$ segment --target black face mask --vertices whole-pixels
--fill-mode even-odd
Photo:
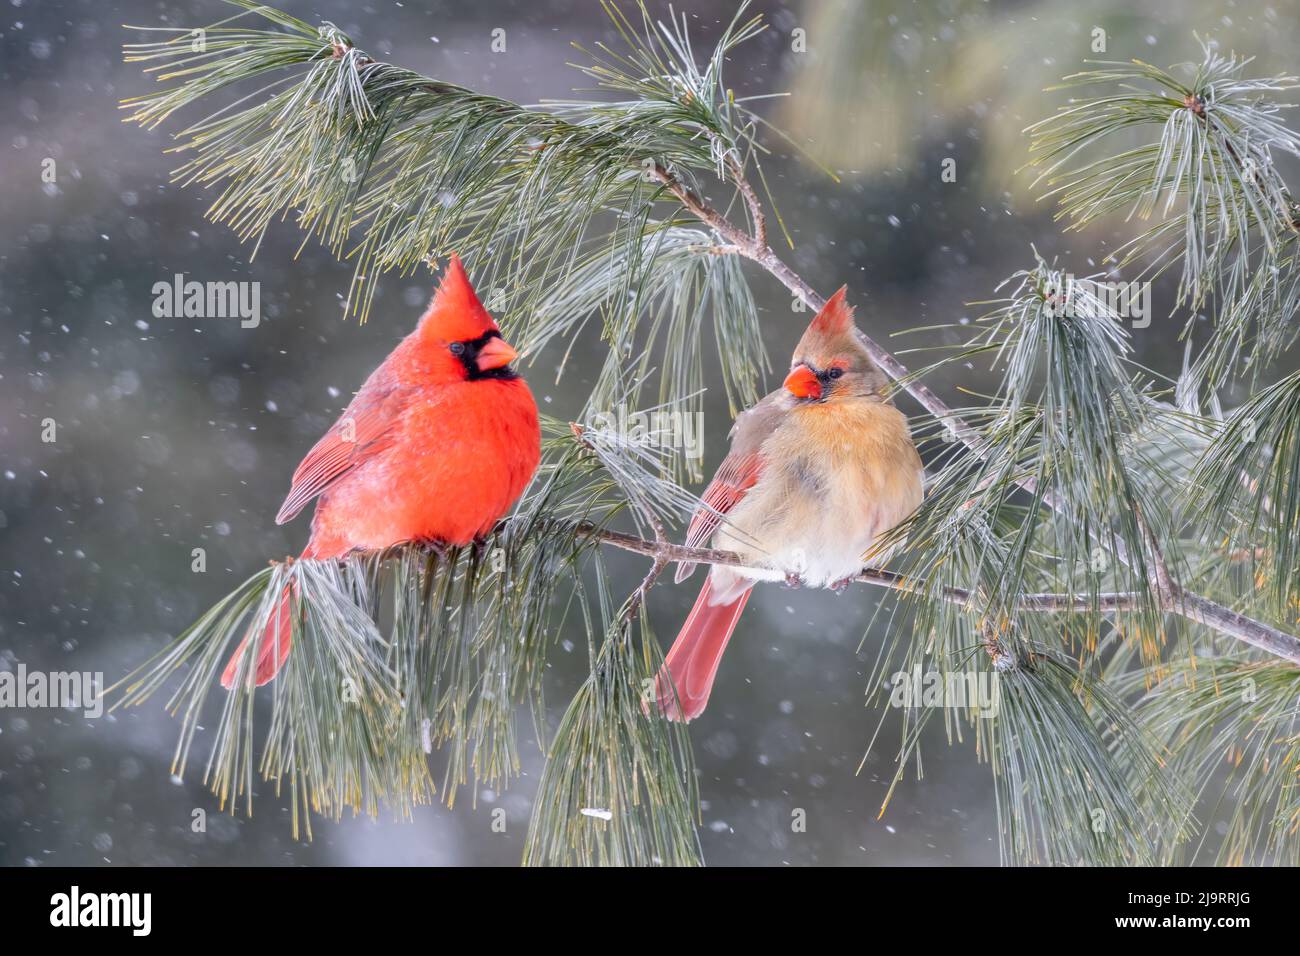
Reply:
[[[517,373],[508,365],[495,368],[484,371],[479,368],[477,362],[480,351],[488,342],[495,338],[501,338],[501,332],[494,330],[490,330],[477,338],[452,343],[449,350],[460,360],[466,371],[468,379],[472,381],[486,379],[512,380],[518,377]]]

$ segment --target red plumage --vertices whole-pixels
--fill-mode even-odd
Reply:
[[[355,550],[378,550],[414,540],[463,545],[487,534],[516,501],[535,473],[540,457],[540,432],[536,405],[527,384],[508,367],[517,354],[501,339],[498,327],[479,301],[458,258],[454,254],[433,300],[417,326],[371,374],[343,414],[308,453],[296,471],[276,523],[288,522],[315,498],[317,502],[305,558],[339,558]],[[262,634],[254,674],[258,686],[272,679],[283,664],[291,647],[292,595],[288,587]],[[221,676],[224,687],[233,685],[248,641],[246,636]]]

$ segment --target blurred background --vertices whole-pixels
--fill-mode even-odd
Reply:
[[[210,196],[169,186],[169,127],[150,133],[121,123],[117,103],[153,84],[120,56],[130,26],[205,26],[232,12],[217,0],[0,0],[0,218],[0,669],[101,670],[110,683],[144,660],[264,562],[300,550],[308,523],[273,524],[294,466],[395,342],[410,330],[432,288],[432,277],[384,280],[366,326],[341,318],[352,267],[333,259],[287,224],[269,234],[257,253],[202,217]],[[928,359],[907,351],[956,342],[1001,278],[1032,263],[1030,245],[1082,276],[1138,227],[1121,222],[1066,238],[1029,189],[1023,129],[1064,102],[1044,89],[1091,58],[1176,63],[1201,57],[1194,34],[1258,59],[1247,71],[1267,75],[1292,69],[1300,23],[1295,2],[1111,2],[1107,0],[872,2],[758,2],[773,28],[735,53],[727,79],[740,95],[789,91],[767,114],[840,177],[837,182],[777,141],[766,171],[795,246],[786,259],[824,294],[847,281],[862,324],[915,367]],[[712,865],[992,864],[998,859],[991,775],[968,741],[950,745],[932,720],[922,780],[911,767],[883,817],[876,818],[893,772],[896,718],[890,714],[874,751],[858,770],[880,714],[863,702],[880,632],[863,633],[883,595],[861,586],[840,597],[765,586],[756,592],[703,717],[691,725],[704,803],[702,843]],[[157,697],[146,707],[93,720],[62,710],[0,709],[0,864],[517,864],[541,761],[535,741],[511,790],[420,809],[413,822],[363,818],[316,826],[314,843],[294,842],[283,802],[263,785],[252,817],[223,815],[194,770],[183,780],[169,776],[177,728]],[[570,42],[615,41],[596,2],[478,0],[475,4],[418,0],[279,0],[279,7],[307,21],[332,20],[374,57],[530,104],[583,86]],[[206,280],[258,280],[264,321],[154,319],[152,285],[178,273]],[[774,279],[750,273],[775,367],[782,368],[805,323]],[[1182,355],[1169,287],[1156,286],[1153,325],[1133,333],[1138,360],[1175,375]],[[525,371],[550,414],[574,414],[592,385],[577,361],[557,384],[550,356]],[[552,654],[551,727],[587,668],[578,634]],[[676,633],[696,590],[668,585],[653,592],[649,613],[664,642]],[[700,52],[735,11],[729,0],[683,0]],[[720,388],[706,406],[706,471],[723,457],[730,420]],[[957,405],[959,388],[988,388],[987,368],[969,368],[969,379],[936,378],[930,383]],[[611,556],[620,594],[639,582],[645,562]],[[207,573],[190,571],[194,547],[207,549]],[[807,810],[807,832],[791,833],[791,810]],[[494,28],[507,30],[507,52],[489,52]],[[191,832],[194,809],[208,810],[207,832]],[[41,442],[45,418],[57,422],[57,441]],[[1094,27],[1105,30],[1107,52],[1093,53]],[[956,160],[956,182],[941,180],[943,160]],[[491,828],[495,807],[506,810],[506,833]],[[890,339],[903,328],[955,325]]]

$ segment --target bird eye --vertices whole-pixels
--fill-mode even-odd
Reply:
[[[844,368],[834,367],[828,371],[829,378],[834,379],[840,378],[844,373]]]
[[[459,356],[465,352],[465,345],[461,342],[452,342],[449,347],[452,354]]]

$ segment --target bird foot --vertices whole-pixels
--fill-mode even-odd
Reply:
[[[802,575],[796,572],[786,572],[784,581],[785,587],[793,588],[804,587],[806,582]]]
[[[855,579],[856,575],[850,575],[829,584],[827,587],[837,594],[842,594]]]
[[[449,552],[448,547],[446,543],[437,539],[423,538],[415,542],[420,548],[441,560],[446,558]]]

